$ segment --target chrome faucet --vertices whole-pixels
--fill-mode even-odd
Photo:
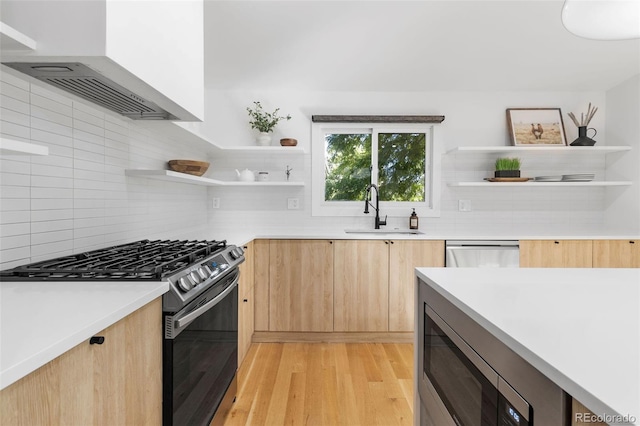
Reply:
[[[375,184],[371,184],[366,187],[365,202],[365,206],[364,213],[367,214],[369,213],[369,204],[374,208],[376,212],[375,221],[375,229],[380,229],[380,225],[385,226],[387,223],[387,215],[385,215],[385,219],[381,221],[379,214],[379,195],[378,188]],[[370,203],[370,193],[372,188],[375,189],[376,194],[375,201],[375,206]]]

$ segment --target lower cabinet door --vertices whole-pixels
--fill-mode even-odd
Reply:
[[[385,332],[389,330],[388,304],[389,298],[389,287],[388,283],[389,271],[389,242],[382,240],[337,240],[334,244],[334,331],[343,332]]]
[[[334,297],[333,248],[333,241],[327,240],[271,240],[269,248],[269,331],[294,331],[327,332],[333,331],[333,301]]]
[[[86,341],[73,348],[0,392],[0,425],[45,425],[62,424],[85,425],[114,425],[118,424],[145,425],[158,425],[162,423],[162,323],[161,298],[158,298],[96,335],[104,337],[104,343],[91,345]]]

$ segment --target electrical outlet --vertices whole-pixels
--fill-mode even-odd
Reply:
[[[458,208],[460,212],[469,212],[472,210],[471,207],[471,200],[459,200],[459,204]]]
[[[291,210],[292,209],[299,209],[299,199],[297,198],[288,198],[287,202],[288,200],[287,208]]]
[[[212,199],[212,207],[213,209],[217,209],[220,208],[220,198],[215,197],[213,198]]]

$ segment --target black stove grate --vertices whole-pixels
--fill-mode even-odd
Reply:
[[[142,280],[157,281],[197,262],[225,248],[226,240],[219,241],[177,240],[141,240],[134,242],[58,258],[37,262],[0,272],[0,280],[11,281],[41,281],[114,280],[131,280],[138,281]]]

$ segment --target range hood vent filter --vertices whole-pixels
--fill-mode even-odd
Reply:
[[[176,120],[177,118],[155,104],[141,97],[112,81],[85,65],[78,63],[5,63],[5,65],[66,91],[93,103],[132,119],[137,120]]]

